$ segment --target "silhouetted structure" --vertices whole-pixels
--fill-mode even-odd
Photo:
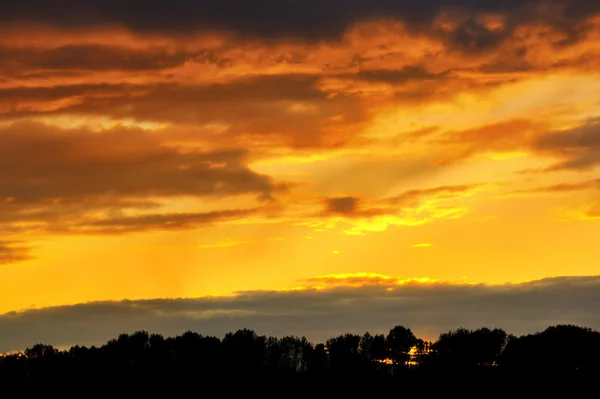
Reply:
[[[225,334],[223,340],[189,331],[177,337],[168,338],[143,331],[121,335],[100,347],[74,346],[63,352],[49,345],[37,344],[23,352],[0,356],[0,382],[3,387],[25,387],[48,390],[63,382],[72,388],[77,385],[99,390],[126,387],[138,389],[181,388],[201,385],[205,389],[218,383],[222,394],[238,389],[279,392],[286,397],[303,392],[308,394],[319,385],[321,393],[334,396],[363,389],[368,392],[449,391],[475,392],[479,389],[510,392],[526,383],[539,394],[545,389],[556,394],[559,383],[573,390],[595,382],[600,375],[600,333],[591,329],[569,325],[557,325],[535,334],[518,337],[507,334],[504,330],[483,328],[472,330],[461,328],[441,334],[436,342],[428,342],[418,338],[405,326],[396,326],[386,335],[365,335],[343,334],[316,345],[303,338],[288,336],[281,338],[260,336],[248,328]],[[278,391],[280,384],[286,384],[288,392]]]

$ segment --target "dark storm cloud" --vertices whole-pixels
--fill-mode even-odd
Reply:
[[[442,10],[459,9],[469,12],[491,12],[511,14],[520,19],[535,19],[536,15],[518,12],[522,7],[533,6],[543,3],[563,6],[562,16],[570,21],[577,20],[600,7],[597,2],[586,0],[506,0],[502,1],[476,0],[431,0],[409,1],[385,0],[274,0],[249,1],[241,0],[207,0],[201,1],[185,0],[175,1],[157,0],[150,2],[138,0],[130,1],[105,0],[101,2],[86,0],[4,2],[0,7],[0,23],[19,21],[31,21],[72,28],[100,25],[121,25],[136,31],[151,33],[168,32],[183,34],[205,29],[234,31],[240,34],[267,37],[289,36],[313,39],[320,39],[338,35],[357,21],[374,18],[394,18],[417,24],[427,24]],[[471,43],[473,35],[478,36],[477,45],[487,44],[494,40],[479,32],[470,31],[457,38]]]
[[[596,308],[600,302],[600,276],[586,277],[558,277],[526,283],[497,286],[448,284],[410,284],[395,286],[393,280],[374,280],[359,288],[339,287],[331,289],[284,292],[243,292],[231,297],[214,297],[194,299],[162,299],[139,301],[101,302],[8,313],[0,316],[0,351],[21,350],[38,342],[56,345],[101,344],[121,333],[142,329],[170,336],[180,334],[190,329],[205,334],[221,336],[226,332],[245,327],[254,328],[259,334],[286,335],[290,334],[303,335],[314,341],[322,341],[331,336],[344,332],[383,332],[397,324],[404,324],[424,338],[435,339],[439,333],[462,326],[472,328],[484,326],[504,328],[517,335],[545,329],[549,325],[568,323],[600,328],[600,316]]]

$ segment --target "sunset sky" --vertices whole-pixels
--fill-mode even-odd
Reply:
[[[490,302],[475,313],[413,319],[414,331],[435,339],[441,328],[497,323],[528,331],[560,321],[600,326],[600,294],[575,297],[582,286],[600,293],[600,288],[600,196],[600,2],[589,0],[418,0],[326,0],[84,1],[7,1],[0,4],[0,330],[1,352],[47,338],[63,344],[54,319],[90,326],[124,317],[121,305],[142,313],[139,324],[108,325],[101,335],[78,335],[70,340],[104,340],[124,328],[161,328],[175,308],[190,321],[174,326],[221,332],[212,322],[227,319],[227,330],[255,324],[267,331],[294,333],[301,323],[287,320],[317,303],[353,300],[367,313],[387,310],[366,324],[339,323],[341,329],[389,328],[406,314],[388,310],[409,299],[427,311],[441,312],[442,296],[460,292],[455,308]],[[510,313],[533,291],[550,298],[552,290],[561,291],[562,305],[536,297],[531,315]],[[339,328],[333,326],[299,331],[318,338]],[[245,297],[253,306],[234,306]],[[251,318],[268,313],[275,321]]]

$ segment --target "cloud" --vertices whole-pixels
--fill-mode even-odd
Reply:
[[[482,184],[467,184],[465,185],[443,186],[405,191],[399,195],[383,199],[382,201],[393,205],[408,206],[414,206],[425,199],[432,198],[440,200],[445,199],[458,198],[472,195],[476,191],[486,186]]]
[[[315,40],[338,36],[355,23],[365,19],[391,18],[409,22],[416,26],[428,25],[442,12],[456,10],[471,13],[499,13],[508,16],[513,24],[519,21],[535,21],[537,16],[532,11],[543,13],[550,8],[558,16],[555,22],[567,28],[567,23],[576,24],[588,13],[592,13],[600,8],[596,3],[583,0],[556,0],[552,1],[510,0],[501,3],[472,0],[423,0],[418,3],[399,2],[392,0],[379,0],[373,3],[360,0],[332,0],[328,1],[308,0],[299,3],[293,0],[268,0],[261,2],[261,6],[241,0],[228,0],[195,2],[190,0],[180,0],[176,4],[162,0],[149,3],[138,1],[124,3],[114,0],[100,2],[87,1],[69,1],[59,8],[49,3],[37,1],[27,6],[16,3],[2,5],[0,23],[23,21],[52,25],[76,30],[88,26],[118,25],[134,31],[154,34],[158,32],[182,35],[206,30],[231,31],[241,35],[270,38],[291,37]],[[468,32],[470,36],[482,33]],[[491,40],[480,37],[479,41]]]
[[[555,131],[549,133],[541,137],[533,144],[533,148],[538,151],[559,158],[563,160],[551,166],[547,170],[551,171],[566,170],[581,170],[592,169],[600,164],[600,119],[592,119],[585,123],[571,129]]]
[[[266,195],[274,193],[280,187],[268,177],[249,170],[245,163],[246,151],[238,149],[190,152],[182,152],[174,148],[163,145],[158,138],[139,129],[116,128],[102,133],[97,133],[84,129],[60,129],[36,123],[19,123],[0,130],[0,197],[14,197],[13,203],[44,200],[60,198],[66,201],[110,193],[127,197],[192,195],[196,196],[231,195],[250,193]]]
[[[373,82],[383,82],[393,84],[400,84],[410,82],[418,82],[432,80],[449,79],[449,74],[447,70],[439,73],[432,73],[422,66],[405,66],[398,70],[382,69],[360,70],[355,74],[342,76]]]
[[[447,154],[440,160],[444,164],[451,164],[485,153],[504,152],[508,152],[520,150],[527,150],[533,141],[538,137],[546,132],[547,128],[544,122],[520,118],[516,118],[458,131],[447,131],[441,134],[441,138],[434,138],[433,143],[442,143],[447,149]]]
[[[207,151],[183,151],[163,145],[157,135],[135,128],[116,127],[102,132],[95,132],[88,129],[62,129],[37,123],[19,123],[0,129],[0,230],[29,226],[33,229],[59,231],[136,231],[145,228],[181,228],[248,215],[254,210],[195,210],[171,214],[160,209],[165,201],[176,197],[209,198],[226,198],[251,195],[260,203],[274,200],[276,195],[286,190],[286,185],[249,169],[246,150],[230,149]],[[146,213],[154,208],[154,214]]]
[[[593,206],[587,210],[586,210],[582,216],[583,221],[584,220],[600,220],[600,204],[596,204],[598,205]]]
[[[333,197],[324,199],[325,208],[322,212],[314,215],[319,220],[313,221],[300,222],[297,224],[319,229],[326,228],[332,228],[341,223],[350,226],[344,230],[346,234],[355,235],[363,235],[369,232],[381,232],[392,226],[416,226],[432,222],[439,219],[459,219],[469,212],[469,208],[465,206],[464,200],[486,186],[482,184],[471,184],[469,185],[443,186],[405,191],[399,195],[376,199],[363,199],[356,197]]]
[[[20,242],[0,240],[0,265],[18,262],[30,259],[29,248],[22,246]]]
[[[86,45],[68,45],[47,49],[41,49],[33,47],[16,47],[0,46],[0,68],[5,72],[11,72],[18,76],[24,71],[30,72],[34,70],[70,70],[74,71],[107,70],[117,70],[133,72],[149,70],[157,70],[171,68],[181,65],[186,61],[188,55],[184,53],[172,53],[163,48],[142,50],[119,46],[90,44]]]
[[[113,234],[128,233],[140,231],[157,230],[175,230],[196,228],[196,227],[213,223],[242,218],[256,213],[258,209],[243,209],[239,210],[227,210],[199,213],[146,214],[139,216],[133,216],[101,219],[86,223],[84,222],[75,226],[71,231],[79,233],[104,234]]]
[[[224,18],[234,18],[221,4],[211,6],[183,3],[182,9],[190,8],[176,24],[152,25],[157,30],[135,29],[135,21],[150,17],[155,6],[144,6],[144,16],[133,17],[119,4],[75,4],[69,11],[83,20],[92,15],[100,27],[90,23],[75,28],[50,11],[35,16],[36,12],[7,5],[5,15],[15,14],[13,30],[0,36],[11,37],[0,49],[0,119],[46,118],[127,120],[140,123],[179,124],[201,130],[207,125],[221,125],[221,134],[212,134],[210,140],[221,143],[232,138],[246,146],[277,148],[282,146],[339,148],[356,138],[380,108],[391,101],[409,105],[454,98],[464,92],[480,92],[487,97],[490,87],[510,84],[533,74],[554,71],[580,72],[592,69],[599,59],[593,35],[585,35],[568,46],[558,44],[567,35],[560,30],[576,21],[596,34],[600,31],[600,22],[593,20],[593,7],[561,0],[540,8],[538,14],[522,11],[537,7],[534,1],[520,1],[502,6],[462,1],[430,0],[430,5],[399,5],[391,1],[382,1],[375,7],[366,2],[341,3],[335,2],[303,4],[302,10],[328,11],[333,21],[352,10],[364,10],[344,22],[344,39],[304,43],[229,36],[210,41],[210,34],[173,36],[179,28],[192,30],[212,25],[195,23],[185,28],[185,19],[193,15],[196,22],[217,14]],[[506,137],[485,141],[488,130],[465,137],[477,144],[463,149],[465,157],[484,147],[493,150],[522,145],[521,136],[507,134],[520,126],[498,126],[506,130]],[[251,21],[251,12],[244,17],[244,23],[218,24],[220,28],[234,30]],[[427,15],[425,32],[413,24],[414,14]],[[286,8],[275,2],[265,13],[289,12]],[[305,22],[312,33],[317,32],[313,13],[310,20]],[[160,21],[166,21],[175,11],[170,9],[160,13]],[[27,26],[38,18],[50,26]],[[240,2],[234,8],[260,8]],[[463,143],[460,132],[454,132],[455,143]],[[370,20],[369,15],[385,15],[384,20]],[[206,141],[206,137],[191,133],[187,136]],[[301,18],[301,14],[294,14],[280,20]],[[269,25],[261,18],[259,28]],[[524,65],[530,74],[522,74]],[[22,39],[24,30],[28,39]]]
[[[326,212],[337,214],[350,214],[355,212],[358,208],[359,203],[360,199],[356,197],[337,197],[333,198],[329,198],[325,200],[326,206]]]
[[[0,352],[20,350],[39,342],[61,346],[77,344],[101,344],[121,333],[143,329],[167,335],[178,335],[189,329],[221,337],[226,332],[246,327],[255,329],[259,334],[280,335],[294,334],[306,336],[313,341],[323,341],[329,337],[344,332],[384,332],[396,324],[402,324],[409,327],[422,338],[435,339],[441,333],[461,326],[472,328],[484,326],[504,328],[514,334],[531,333],[559,323],[569,323],[599,328],[600,320],[596,307],[600,299],[600,277],[558,277],[517,284],[496,285],[432,282],[425,279],[401,280],[386,276],[365,275],[319,278],[311,284],[326,286],[320,289],[307,288],[285,291],[241,292],[229,297],[209,297],[193,299],[164,299],[112,302],[99,302],[7,313],[0,316]]]
[[[569,192],[590,189],[600,189],[600,179],[593,179],[585,181],[572,183],[563,183],[554,185],[535,187],[527,189],[516,190],[511,193],[517,194],[540,193],[556,193]]]
[[[424,137],[431,144],[443,144],[447,153],[441,160],[441,164],[451,164],[486,153],[508,153],[517,151],[554,158],[559,161],[541,171],[582,170],[589,170],[600,164],[600,118],[588,119],[571,128],[558,130],[549,129],[548,121],[517,118],[458,131],[434,132]]]
[[[43,88],[38,85],[0,88],[0,118],[9,121],[31,118],[45,121],[64,117],[68,120],[103,118],[118,122],[125,120],[163,124],[179,124],[196,131],[210,125],[222,125],[221,132],[207,136],[188,134],[188,141],[200,142],[209,140],[212,146],[231,142],[232,136],[239,144],[257,147],[260,142],[265,146],[318,147],[340,146],[356,134],[357,126],[365,122],[366,115],[359,99],[342,96],[331,96],[319,87],[319,77],[303,74],[282,74],[270,76],[232,76],[225,82],[167,82],[157,78],[143,84],[113,83],[58,85]],[[334,117],[340,117],[344,120],[335,122]]]

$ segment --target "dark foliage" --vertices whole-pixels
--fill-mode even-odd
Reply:
[[[436,342],[428,342],[418,338],[405,326],[395,326],[386,336],[367,333],[363,335],[345,334],[330,339],[324,344],[313,344],[303,337],[288,336],[281,338],[260,336],[248,328],[227,334],[221,339],[189,331],[179,336],[167,338],[144,331],[121,335],[100,347],[74,346],[62,352],[49,345],[37,344],[23,352],[0,356],[0,384],[7,389],[70,393],[94,393],[128,389],[136,392],[157,393],[161,390],[188,392],[191,388],[207,396],[216,389],[224,396],[240,391],[291,396],[305,394],[334,395],[422,392],[458,392],[480,394],[521,392],[528,387],[537,395],[544,391],[555,394],[564,387],[571,394],[594,383],[600,374],[600,333],[591,329],[569,325],[558,325],[532,335],[517,337],[507,334],[504,330],[483,328],[472,330],[461,328],[441,334]]]

